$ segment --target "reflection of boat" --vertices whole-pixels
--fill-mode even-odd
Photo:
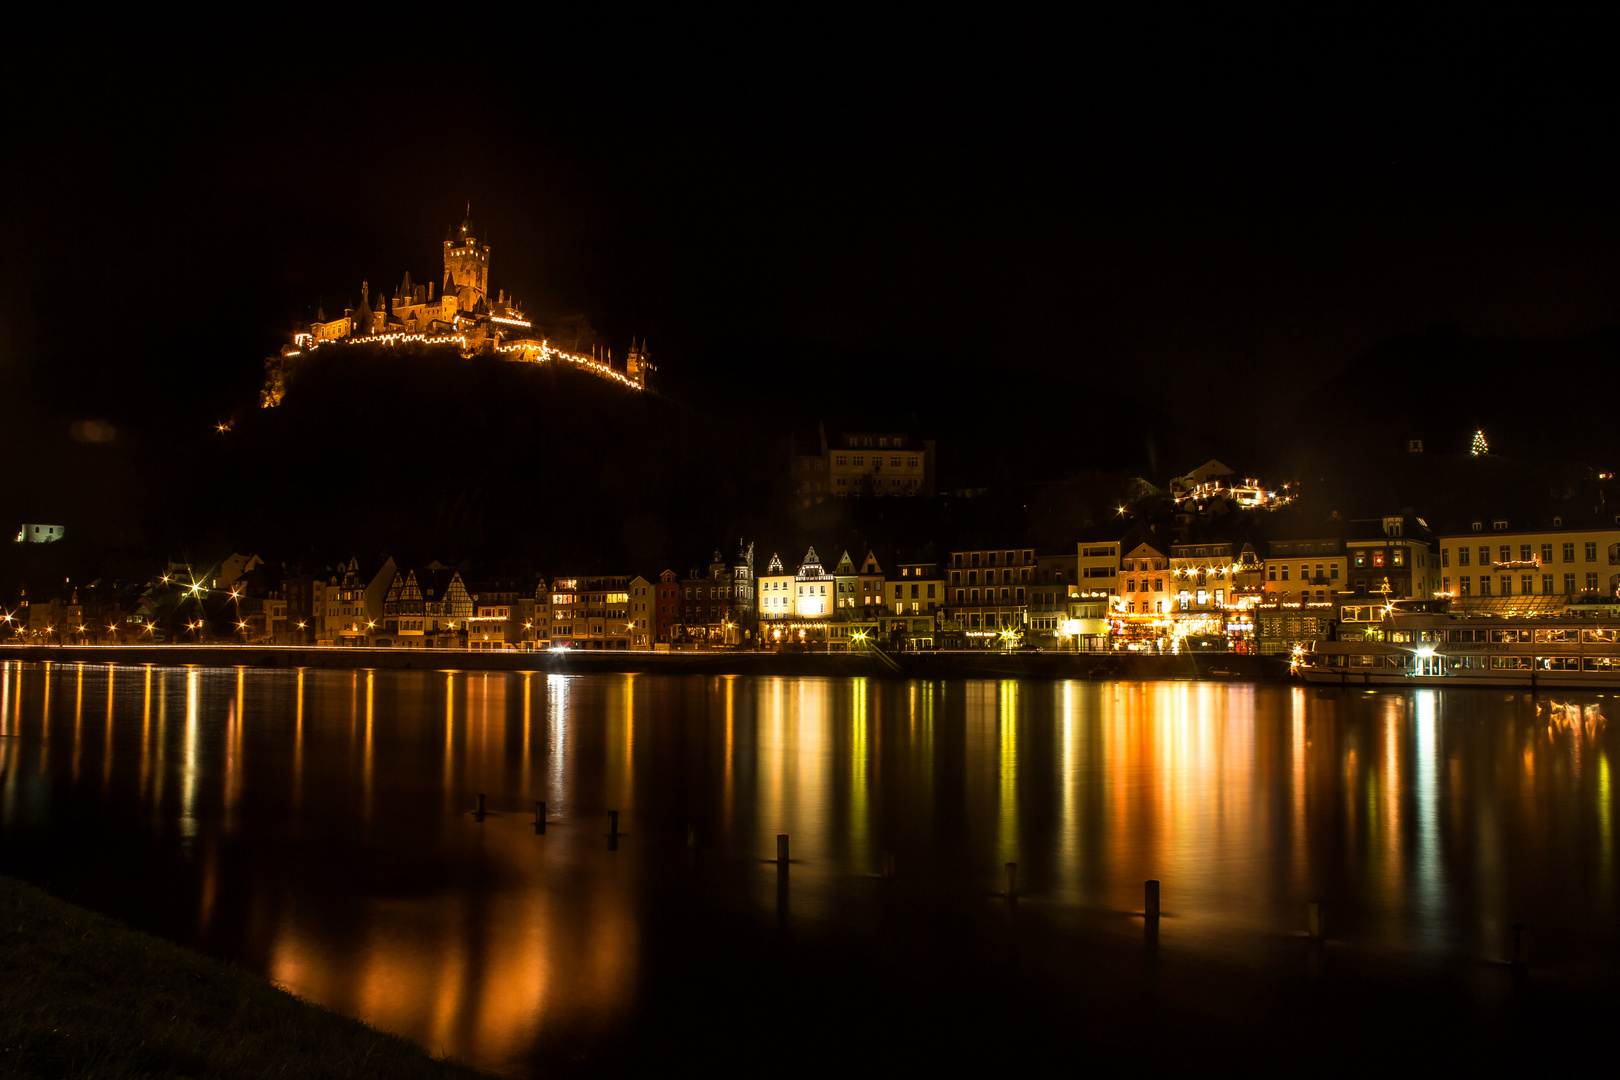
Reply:
[[[1225,669],[1215,668],[1209,670],[1206,674],[1211,677],[1221,677],[1225,678],[1234,677],[1237,673]]]
[[[1381,625],[1369,626],[1363,635],[1349,640],[1317,642],[1301,657],[1300,671],[1306,682],[1350,685],[1405,684],[1453,685],[1464,684],[1563,687],[1620,687],[1620,619],[1564,615],[1504,616],[1457,615],[1449,612],[1449,599],[1393,601],[1387,606]]]

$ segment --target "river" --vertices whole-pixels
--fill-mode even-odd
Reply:
[[[1379,1026],[1368,1046],[1615,1002],[1620,907],[1614,858],[1613,696],[1484,690],[1371,691],[1218,683],[589,675],[0,664],[0,871],[251,969],[304,997],[512,1077],[703,1067],[711,1073],[1033,1061],[1057,1053],[1132,1054],[1134,1046],[1191,1058],[1260,1043],[1282,1054],[1326,1034],[1323,1007]],[[1144,881],[1159,881],[1163,917],[1144,919]],[[1320,901],[1325,942],[1307,937],[1307,903]],[[789,836],[790,863],[775,863],[779,834]],[[1006,863],[1016,863],[1016,899],[1008,900]]]

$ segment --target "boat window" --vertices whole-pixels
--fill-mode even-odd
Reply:
[[[1612,656],[1588,656],[1583,658],[1584,671],[1601,671],[1605,672],[1620,671],[1620,657]]]
[[[1583,629],[1581,633],[1582,641],[1592,643],[1615,643],[1620,642],[1620,630],[1612,629]]]

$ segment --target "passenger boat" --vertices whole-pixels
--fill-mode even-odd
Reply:
[[[1383,619],[1354,637],[1313,643],[1309,650],[1295,655],[1298,672],[1307,683],[1337,685],[1473,685],[1553,688],[1620,688],[1620,618],[1565,614],[1517,616],[1452,613],[1449,599],[1391,601],[1385,606]]]

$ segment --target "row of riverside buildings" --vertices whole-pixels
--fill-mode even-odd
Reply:
[[[838,651],[853,649],[1045,648],[1082,652],[1216,650],[1279,654],[1331,637],[1365,632],[1392,599],[1447,596],[1458,610],[1509,615],[1620,610],[1620,512],[1603,502],[1542,515],[1483,515],[1438,529],[1408,508],[1376,518],[1307,512],[1287,489],[1276,492],[1213,461],[1170,483],[1167,497],[1136,513],[1128,506],[1060,551],[1044,552],[1022,541],[947,550],[830,545],[758,558],[751,542],[687,570],[549,577],[468,577],[465,567],[350,561],[315,573],[277,573],[253,556],[234,555],[200,575],[180,564],[143,586],[68,588],[49,598],[22,596],[0,626],[39,640],[158,641],[207,640],[401,648],[664,650],[726,648]]]

